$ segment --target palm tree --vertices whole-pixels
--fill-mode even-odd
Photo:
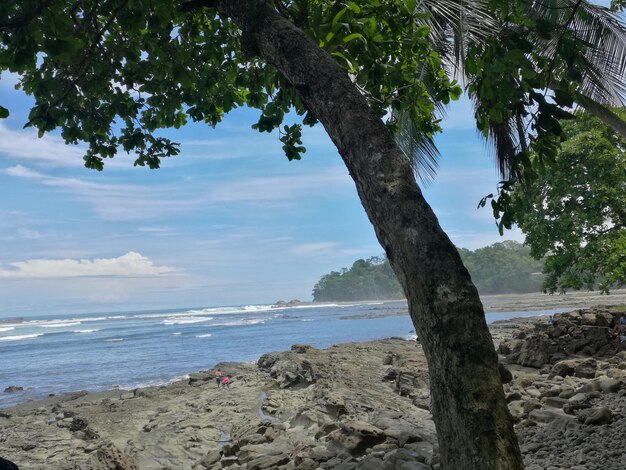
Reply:
[[[624,106],[626,99],[626,27],[616,12],[583,0],[519,0],[512,2],[502,2],[498,10],[490,9],[487,0],[425,0],[416,6],[419,11],[429,15],[418,20],[429,26],[431,40],[442,58],[449,74],[462,80],[473,103],[477,117],[488,117],[492,106],[497,106],[500,95],[491,98],[480,88],[487,67],[477,70],[472,66],[483,55],[490,53],[497,47],[500,52],[514,54],[511,47],[523,52],[523,57],[518,57],[518,62],[533,68],[535,73],[524,74],[520,67],[502,71],[498,85],[520,90],[517,99],[500,119],[488,119],[483,123],[485,135],[493,144],[501,175],[505,178],[512,176],[520,153],[527,149],[530,141],[537,135],[537,101],[545,97],[548,105],[554,101],[567,108],[579,107],[595,115],[621,135],[626,137],[626,123],[610,109]],[[406,116],[396,116],[400,124],[396,137],[401,148],[414,164],[423,179],[433,175],[436,167],[437,151],[430,139],[422,135]],[[565,83],[576,85],[564,91]]]

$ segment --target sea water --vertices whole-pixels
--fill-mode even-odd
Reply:
[[[125,389],[166,383],[183,377],[190,372],[207,369],[221,361],[255,361],[265,352],[287,350],[294,343],[307,343],[319,348],[345,342],[372,340],[393,336],[409,338],[415,333],[404,302],[372,302],[359,304],[306,305],[288,308],[275,308],[269,305],[260,305],[127,313],[30,316],[22,319],[0,319],[0,408],[49,395],[80,390],[96,391],[117,387]],[[562,310],[543,311],[487,313],[487,322],[523,316],[548,315]],[[2,391],[9,386],[24,386],[24,391],[9,394]]]

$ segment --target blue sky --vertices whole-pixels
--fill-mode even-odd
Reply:
[[[350,265],[354,260],[382,253],[346,170],[321,126],[306,130],[303,140],[308,150],[301,162],[287,162],[276,134],[260,134],[249,127],[257,118],[256,110],[240,109],[230,114],[216,130],[203,125],[189,125],[169,135],[181,144],[181,156],[164,161],[160,171],[132,167],[132,156],[122,155],[109,162],[102,173],[82,167],[82,148],[66,146],[54,133],[39,140],[33,130],[22,130],[31,101],[13,89],[15,78],[5,74],[0,81],[1,102],[11,110],[11,118],[0,122],[0,316],[63,311],[100,311],[260,303],[295,298],[310,300],[312,286],[324,273]],[[498,178],[488,151],[474,129],[468,101],[463,100],[451,106],[438,145],[442,154],[438,176],[424,191],[447,233],[458,246],[476,248],[501,240],[488,209],[476,210],[479,198],[495,189]],[[508,233],[505,238],[523,240],[518,231]]]
[[[10,109],[11,117],[0,122],[0,316],[72,312],[106,311],[263,303],[295,298],[310,300],[312,287],[324,273],[350,266],[353,261],[382,253],[345,168],[321,126],[305,130],[303,140],[308,150],[301,162],[287,162],[276,134],[260,134],[249,127],[258,119],[255,111],[242,108],[230,114],[216,130],[202,125],[189,125],[169,135],[182,144],[181,156],[165,161],[159,171],[132,167],[133,156],[119,155],[101,173],[82,167],[83,148],[65,146],[55,133],[38,139],[33,129],[22,130],[32,101],[14,88],[16,77],[0,75],[0,104]],[[476,209],[479,198],[495,190],[498,178],[490,153],[475,131],[468,100],[464,99],[450,106],[443,133],[436,141],[442,155],[437,178],[424,192],[446,231],[457,246],[473,249],[506,239],[524,240],[518,229],[499,236],[489,209]]]

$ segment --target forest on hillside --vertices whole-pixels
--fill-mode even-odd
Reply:
[[[543,261],[532,259],[529,248],[515,241],[504,241],[474,250],[458,248],[459,253],[470,273],[473,281],[481,294],[522,293],[541,291],[543,277],[541,273]],[[375,299],[382,300],[397,299],[405,297],[386,256],[375,256],[367,259],[360,259],[354,262],[352,267],[330,272],[322,277],[314,287],[313,292],[314,301],[350,301]]]

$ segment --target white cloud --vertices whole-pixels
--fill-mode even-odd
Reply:
[[[31,229],[22,227],[16,229],[12,234],[8,234],[0,236],[0,241],[5,241],[28,240],[30,241],[44,239],[45,237],[41,232]]]
[[[41,279],[93,277],[149,277],[175,273],[179,271],[175,268],[166,266],[155,266],[150,259],[136,252],[129,252],[124,255],[116,258],[86,259],[34,259],[10,263],[11,269],[0,268],[0,278],[37,278]]]
[[[309,243],[297,245],[291,248],[291,252],[295,254],[306,255],[321,255],[329,253],[336,253],[338,250],[338,244],[335,242],[318,242],[316,243]]]
[[[351,183],[346,168],[337,167],[312,174],[243,179],[217,185],[209,190],[208,199],[213,203],[234,202],[244,202],[281,201],[286,202],[295,197],[306,195],[319,190],[326,192],[342,187],[348,187]]]
[[[22,165],[16,165],[3,170],[7,175],[31,180],[80,196],[80,200],[89,203],[98,216],[106,220],[128,221],[161,218],[172,213],[206,210],[208,205],[222,205],[226,203],[243,203],[256,206],[272,207],[290,205],[295,198],[320,194],[329,194],[339,189],[351,187],[352,184],[344,167],[337,167],[303,175],[291,175],[261,178],[246,178],[210,185],[203,181],[198,183],[199,187],[195,187],[191,184],[172,186],[163,185],[155,187],[114,183],[100,183],[76,178],[52,176],[33,170]]]
[[[80,147],[67,145],[63,140],[57,137],[46,135],[42,138],[38,138],[35,130],[31,129],[18,131],[10,130],[0,123],[0,153],[12,158],[29,160],[47,164],[47,165],[61,167],[80,167],[84,164],[82,157],[85,153],[85,149]]]
[[[59,137],[49,134],[39,138],[35,129],[11,130],[0,121],[0,155],[24,162],[26,161],[47,167],[84,168],[84,156],[87,148],[83,145],[68,145]],[[105,159],[105,168],[130,168],[135,157],[120,150],[119,154],[113,159]]]
[[[33,180],[50,187],[54,187],[70,193],[80,195],[80,200],[90,203],[97,215],[106,220],[144,220],[158,217],[184,209],[189,209],[193,201],[177,199],[175,193],[166,187],[153,188],[144,186],[109,183],[97,183],[77,178],[56,177],[32,170],[21,165],[16,165],[5,169],[5,173],[10,176]],[[168,198],[164,199],[163,194],[168,194]]]
[[[44,238],[44,235],[38,231],[26,228],[21,228],[19,229],[18,230],[18,234],[19,238],[27,240],[33,240],[40,239]]]
[[[314,242],[310,243],[307,243],[295,245],[290,248],[290,252],[296,255],[307,256],[321,256],[325,255],[342,256],[348,256],[362,254],[368,252],[365,250],[361,250],[353,248],[343,248],[336,242]]]

